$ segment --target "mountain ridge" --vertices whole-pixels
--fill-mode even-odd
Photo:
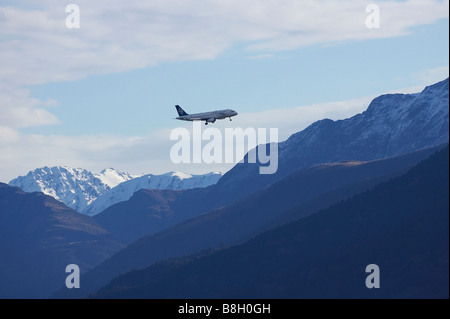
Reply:
[[[185,219],[189,219],[240,200],[255,193],[297,171],[317,164],[347,161],[370,161],[405,154],[435,146],[448,142],[449,132],[448,88],[449,78],[427,87],[420,93],[412,94],[393,94],[383,95],[373,100],[366,111],[346,119],[334,121],[328,119],[317,121],[279,144],[278,171],[272,175],[259,175],[259,164],[238,163],[215,184],[200,191],[190,190],[175,193],[165,192],[145,192],[136,197],[109,207],[95,217],[109,231],[128,243],[161,230]],[[153,215],[161,218],[155,224]],[[162,193],[171,200],[162,199]],[[137,227],[138,232],[132,232],[133,227]],[[129,230],[123,225],[129,225]],[[258,151],[254,149],[248,153]]]
[[[236,164],[230,171],[226,172],[217,185],[230,188],[233,183],[241,184],[245,194],[249,194],[270,184],[299,169],[308,167],[317,163],[341,162],[347,160],[359,160],[364,161],[405,154],[421,149],[442,144],[449,140],[449,78],[428,86],[421,93],[407,94],[385,94],[373,99],[366,110],[349,118],[335,121],[328,119],[316,121],[302,131],[293,134],[286,140],[278,144],[279,157],[278,170],[274,175],[258,175],[258,165],[245,162]]]
[[[117,277],[91,297],[98,298],[211,298],[233,299],[238,298],[438,298],[448,299],[449,277],[448,265],[449,261],[448,199],[449,185],[449,145],[412,168],[405,174],[382,183],[370,190],[338,203],[309,216],[265,232],[247,242],[195,258],[187,257],[159,263],[141,270],[135,270]],[[381,289],[367,289],[364,283],[367,276],[366,267],[370,263],[381,267]]]
[[[62,202],[80,213],[92,216],[112,205],[130,198],[135,191],[145,188],[164,189],[184,189],[196,187],[205,187],[217,182],[222,175],[218,173],[211,173],[200,175],[194,175],[177,172],[171,172],[159,175],[150,174],[142,175],[133,174],[118,171],[112,168],[104,169],[100,173],[94,174],[88,170],[80,168],[73,168],[66,166],[59,166],[49,167],[45,166],[31,171],[24,176],[20,176],[10,181],[8,185],[19,187],[27,192],[42,192]]]
[[[96,198],[84,213],[90,216],[93,216],[103,211],[109,207],[117,203],[129,200],[135,192],[144,189],[177,190],[201,188],[213,185],[223,176],[219,173],[213,172],[205,174],[197,175],[186,174],[177,172],[171,172],[160,175],[147,174],[123,182]]]
[[[200,190],[176,191],[139,191],[128,201],[114,205],[96,216],[96,220],[112,233],[129,242],[144,237],[132,245],[137,251],[142,250],[134,258],[139,259],[142,255],[142,264],[133,268],[145,267],[146,262],[154,262],[157,255],[165,259],[178,253],[182,247],[193,247],[194,239],[186,237],[180,242],[166,239],[171,248],[156,241],[149,244],[144,241],[146,229],[148,238],[163,238],[171,227],[183,227],[203,218],[213,218],[212,211],[227,210],[220,207],[230,207],[239,201],[252,196],[296,172],[321,163],[327,163],[349,161],[368,161],[379,160],[386,157],[400,156],[448,142],[448,79],[429,86],[419,94],[393,94],[381,96],[370,103],[368,110],[347,119],[337,121],[323,120],[314,123],[302,131],[294,134],[287,140],[279,144],[279,169],[275,175],[259,175],[259,164],[239,163],[224,175],[217,184]],[[121,260],[126,262],[123,251],[104,262],[111,262],[110,266],[99,265],[92,272],[92,276],[97,277],[114,275],[114,267],[119,266]],[[195,233],[197,242],[202,242],[201,231]],[[145,257],[144,252],[154,249],[154,255]],[[250,226],[258,220],[247,220],[245,224]],[[154,217],[158,218],[159,227],[155,228]],[[280,196],[286,196],[288,192],[281,192]],[[126,265],[119,272],[127,271]],[[217,229],[213,235],[221,234]],[[349,192],[342,192],[337,198]],[[267,223],[258,229],[263,230]]]
[[[91,218],[78,213],[52,197],[39,192],[27,193],[18,188],[0,182],[0,298],[47,298],[63,285],[66,276],[65,269],[68,264],[77,264],[82,274],[125,246],[115,240],[109,233]]]
[[[403,173],[409,168],[443,146],[428,149],[393,158],[364,163],[355,163],[351,162],[321,165],[299,171],[247,198],[180,222],[166,229],[145,237],[141,238],[99,265],[85,276],[89,283],[77,292],[65,292],[57,297],[68,297],[72,299],[73,293],[85,293],[77,297],[86,296],[95,286],[98,288],[120,273],[124,273],[133,269],[139,269],[167,258],[174,258],[193,253],[199,250],[233,244],[250,238],[267,229],[267,225],[281,217],[288,210],[314,199],[318,196],[355,182],[370,182],[365,188],[359,187],[343,193],[325,203],[329,205],[346,198]],[[153,196],[157,196],[154,191],[145,190],[137,192],[134,196],[133,201],[145,199],[148,191]],[[121,230],[132,228],[135,232],[139,231],[138,225],[131,226],[124,220]],[[184,205],[191,195],[185,195],[179,201]],[[157,207],[166,206],[168,203],[156,203]],[[325,207],[315,205],[316,210]],[[96,219],[99,224],[103,225],[102,220]],[[171,212],[158,211],[162,214],[167,214]],[[307,213],[298,215],[299,219]],[[124,207],[115,207],[120,211]],[[372,182],[374,178],[378,180]],[[166,196],[162,196],[170,201]]]

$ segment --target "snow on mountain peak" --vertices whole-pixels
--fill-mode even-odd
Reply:
[[[99,213],[110,206],[116,203],[128,200],[135,192],[141,189],[165,189],[176,190],[206,187],[217,183],[217,182],[222,176],[222,174],[217,172],[200,175],[194,175],[178,172],[170,172],[168,173],[159,175],[147,174],[124,182],[113,188],[97,198],[88,208],[85,213],[88,215],[92,216]]]
[[[116,170],[112,168],[102,170],[100,173],[94,175],[98,178],[106,185],[112,188],[116,186],[125,181],[126,181],[142,175],[131,174],[126,172],[121,172]]]
[[[327,119],[316,121],[302,131],[293,134],[286,140],[278,144],[278,165],[279,169],[276,174],[270,175],[258,176],[257,182],[267,185],[280,179],[297,170],[309,167],[318,163],[327,163],[351,160],[365,161],[401,155],[448,142],[449,138],[449,78],[427,87],[421,93],[409,94],[390,94],[379,96],[372,101],[366,111],[345,119],[335,121]],[[248,192],[257,188],[254,181],[259,167],[248,162],[235,165],[220,181],[222,185],[239,182],[246,183]],[[256,148],[249,152],[256,152]]]
[[[171,172],[170,171],[170,176],[175,177],[175,176],[179,178],[181,180],[185,179],[190,178],[193,176],[191,175],[186,173],[175,171]]]
[[[20,176],[9,182],[9,185],[19,187],[27,192],[42,192],[55,198],[61,201],[70,207],[78,211],[82,211],[99,196],[110,188],[88,170],[77,168],[72,168],[65,166],[46,167],[46,166],[29,172],[26,176]]]
[[[144,175],[131,174],[126,172],[121,172],[112,168],[104,169],[100,173],[94,174],[87,170],[80,168],[73,168],[66,166],[59,166],[49,167],[45,166],[31,171],[26,176],[20,176],[10,181],[9,185],[18,187],[27,192],[42,192],[53,197],[79,212],[84,213],[95,214],[117,202],[129,199],[134,193],[134,192],[143,188],[166,189],[185,189],[197,187],[205,187],[216,183],[222,175],[219,173],[211,173],[203,175],[192,175],[180,172],[172,172],[160,175],[154,175],[150,174]],[[118,192],[121,196],[116,196]],[[103,198],[98,202],[98,198]]]

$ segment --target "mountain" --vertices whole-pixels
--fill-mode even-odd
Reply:
[[[90,216],[96,215],[114,204],[130,199],[135,192],[142,189],[165,189],[174,190],[198,188],[206,187],[217,183],[223,174],[219,173],[211,173],[200,175],[193,175],[177,172],[172,172],[159,175],[148,174],[125,181],[113,188],[107,191],[101,195],[86,209],[84,213]]]
[[[333,163],[347,161],[368,161],[405,154],[418,150],[439,145],[448,141],[449,137],[448,79],[427,87],[419,94],[393,94],[383,95],[373,100],[366,111],[347,119],[338,121],[324,120],[315,122],[304,130],[293,135],[286,141],[279,143],[278,170],[274,175],[259,175],[259,164],[241,163],[236,165],[215,184],[201,190],[169,191],[143,191],[128,200],[109,207],[95,217],[100,224],[124,242],[129,243],[147,235],[153,234],[179,222],[230,204],[253,194],[299,170],[323,163]]]
[[[73,297],[74,293],[87,294],[94,291],[119,274],[135,269],[141,269],[164,259],[183,256],[204,249],[241,242],[267,229],[270,223],[280,224],[277,219],[289,212],[287,220],[303,217],[344,199],[349,198],[393,177],[401,175],[417,163],[445,145],[393,158],[368,162],[349,162],[317,165],[294,173],[278,182],[255,194],[246,198],[177,224],[153,235],[142,238],[110,258],[85,275],[86,284],[75,292],[63,290],[64,297]],[[138,207],[143,207],[142,202],[160,209],[159,215],[149,216],[140,211],[132,210],[141,214],[142,218],[137,221],[124,220],[121,229],[113,229],[113,233],[123,241],[132,228],[136,234],[141,234],[143,224],[149,229],[172,220],[176,218],[166,211],[167,207],[185,206],[189,198],[186,194],[174,200],[165,193],[157,195],[154,190],[138,191],[130,200]],[[107,216],[114,220],[121,209],[119,204],[109,209],[118,209],[106,215],[107,211],[95,217]],[[292,216],[291,209],[299,209],[299,205],[305,205],[305,210],[296,212],[297,216]],[[148,200],[149,191],[155,199],[151,204]],[[167,200],[166,204],[161,204],[159,197]],[[99,224],[103,224],[101,219],[95,219]],[[192,201],[190,206],[198,204]],[[320,202],[316,202],[320,196]]]
[[[202,242],[205,229],[201,229],[198,233],[185,232],[185,236],[195,234],[193,238],[169,236],[165,238],[164,231],[178,223],[200,216],[204,218],[218,215],[209,213],[222,207],[224,212],[230,212],[225,207],[244,199],[296,172],[318,164],[348,161],[370,161],[438,145],[448,141],[448,79],[426,88],[423,92],[416,94],[391,94],[376,98],[365,112],[344,120],[336,121],[325,120],[314,123],[302,131],[293,135],[286,141],[279,144],[279,169],[275,175],[259,175],[259,165],[246,163],[238,164],[221,178],[217,184],[201,189],[171,191],[167,190],[142,190],[137,192],[127,201],[115,204],[94,217],[96,221],[122,241],[128,244],[146,235],[152,235],[148,242],[144,238],[110,259],[87,274],[91,288],[104,284],[119,273],[148,266],[155,261],[181,254],[189,253],[198,248],[197,244]],[[289,221],[291,215],[278,211],[281,215],[272,215],[274,220],[264,220],[264,225],[258,220],[260,216],[255,214],[242,222],[238,214],[234,223],[240,230],[250,228],[243,233],[236,233],[243,238],[264,229],[282,215]],[[325,202],[332,203],[333,196],[338,199],[353,192],[358,192],[358,187],[341,184],[345,187],[351,187],[350,191],[344,191],[328,189],[329,196]],[[317,201],[320,196],[327,196],[326,190],[322,189],[323,193],[309,194],[309,200]],[[284,197],[273,199],[272,207],[283,204]],[[289,201],[291,210],[296,205],[305,205],[309,203]],[[215,238],[227,233],[224,225],[221,230]],[[302,193],[289,192],[295,197]],[[206,237],[212,233],[206,228]],[[173,238],[184,239],[174,242]],[[361,189],[368,189],[367,183]],[[178,224],[178,229],[182,229],[182,224]],[[284,194],[280,188],[280,197]],[[250,211],[255,209],[248,205]],[[320,207],[317,203],[311,206]]]
[[[18,177],[9,182],[9,185],[18,187],[27,192],[42,192],[47,195],[51,196],[77,211],[82,212],[99,196],[111,188],[108,184],[113,185],[124,179],[133,177],[111,170],[105,170],[97,176],[87,170],[79,168],[72,168],[65,166],[57,166],[53,167],[47,167],[39,168],[29,172],[27,175]]]
[[[78,213],[52,197],[39,192],[26,193],[19,188],[0,183],[0,298],[47,298],[63,285],[66,277],[65,269],[68,264],[77,264],[83,273],[125,246],[114,240],[107,231],[90,218]]]
[[[94,296],[101,298],[221,298],[225,299],[242,298],[441,298],[449,299],[449,151],[448,147],[421,163],[402,176],[381,184],[369,191],[334,205],[320,212],[269,231],[243,244],[218,251],[202,257],[193,257],[159,263],[145,269],[128,273],[115,279]],[[367,275],[366,266],[370,264],[376,264],[380,270],[380,288],[368,289],[365,284]]]
[[[123,243],[129,244],[140,238],[160,231],[163,229],[189,218],[194,217],[204,212],[208,209],[222,203],[220,200],[215,200],[218,194],[214,192],[214,188],[210,186],[206,188],[197,188],[185,190],[174,190],[143,189],[134,193],[131,199],[112,205],[92,218],[110,232]]]
[[[425,88],[421,93],[413,94],[388,94],[377,97],[370,104],[366,111],[347,119],[335,121],[327,119],[317,121],[302,131],[294,134],[287,140],[278,144],[278,171],[272,175],[259,175],[259,164],[239,163],[223,176],[217,185],[225,189],[234,189],[233,194],[240,196],[252,193],[284,177],[297,170],[319,163],[339,162],[348,160],[365,161],[384,158],[408,153],[424,148],[431,147],[449,141],[449,78]]]
[[[43,167],[30,172],[25,176],[18,177],[9,182],[9,185],[18,187],[27,192],[42,192],[47,195],[51,196],[77,211],[84,214],[93,215],[118,202],[129,199],[134,192],[143,188],[170,189],[184,189],[198,187],[205,187],[215,183],[222,175],[218,173],[213,173],[202,175],[192,175],[176,172],[159,175],[135,175],[115,170],[111,168],[103,170],[99,174],[94,174],[87,170],[79,168],[74,169],[66,166],[56,166],[54,167]],[[123,185],[126,181],[131,183]]]
[[[140,176],[142,175],[131,174],[126,172],[121,172],[116,170],[112,168],[102,170],[99,174],[94,174],[94,176],[101,180],[103,184],[104,184],[110,189],[111,189],[122,183]]]

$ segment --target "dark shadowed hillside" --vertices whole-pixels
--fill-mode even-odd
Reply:
[[[425,88],[421,93],[413,94],[388,94],[379,96],[372,101],[365,112],[343,120],[334,121],[326,119],[315,122],[305,129],[292,135],[289,139],[279,144],[279,168],[275,175],[258,175],[259,166],[255,164],[239,163],[219,180],[218,186],[224,189],[236,188],[238,193],[243,191],[249,194],[282,178],[297,170],[319,163],[329,163],[350,160],[367,161],[406,154],[420,149],[446,143],[449,139],[449,78]]]
[[[118,203],[108,208],[100,214],[94,216],[93,219],[116,236],[122,242],[129,244],[138,239],[147,235],[152,234],[186,219],[196,216],[210,209],[213,209],[229,202],[231,198],[224,196],[221,200],[214,186],[209,187],[185,190],[161,190],[151,189],[138,191],[127,201]]]
[[[65,269],[68,264],[77,264],[82,272],[91,268],[121,249],[123,245],[112,239],[108,232],[88,217],[78,213],[51,197],[40,193],[25,193],[21,189],[0,183],[0,298],[47,298],[65,283],[66,274]]]
[[[219,246],[223,244],[233,244],[252,237],[268,227],[274,222],[299,205],[309,206],[307,211],[304,207],[297,209],[294,217],[289,213],[288,218],[298,218],[317,211],[341,200],[368,189],[381,182],[404,173],[415,164],[432,154],[435,149],[428,149],[399,157],[371,162],[351,162],[320,165],[297,172],[261,191],[252,196],[181,223],[157,234],[145,237],[121,251],[88,273],[84,277],[86,282],[81,289],[74,291],[63,290],[61,296],[67,297],[82,296],[94,291],[119,274],[135,269],[140,269],[150,265],[155,262],[171,257],[178,257],[193,253],[199,250]]]
[[[154,234],[180,222],[229,204],[253,194],[301,169],[307,168],[320,163],[332,163],[346,161],[368,161],[396,156],[439,145],[448,141],[449,137],[448,79],[428,87],[419,94],[393,94],[383,95],[373,100],[366,111],[347,119],[336,121],[325,119],[314,123],[302,131],[292,135],[288,140],[279,143],[278,171],[271,175],[259,175],[259,164],[240,163],[224,175],[216,185],[207,188],[182,191],[161,191],[155,190],[139,191],[128,201],[114,205],[95,217],[96,221],[122,241],[128,244],[147,235]]]
[[[164,262],[140,271],[134,271],[117,278],[99,292],[95,297],[124,298],[449,298],[449,149],[446,147],[402,176],[381,184],[373,189],[315,214],[267,232],[244,244],[219,251],[204,257]],[[381,289],[368,289],[365,285],[366,276],[365,269],[368,264],[376,264],[380,267]]]

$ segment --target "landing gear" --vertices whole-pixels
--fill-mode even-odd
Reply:
[[[229,118],[231,122],[232,120],[231,116],[230,118]]]
[[[208,125],[208,122],[206,120],[205,125]]]

